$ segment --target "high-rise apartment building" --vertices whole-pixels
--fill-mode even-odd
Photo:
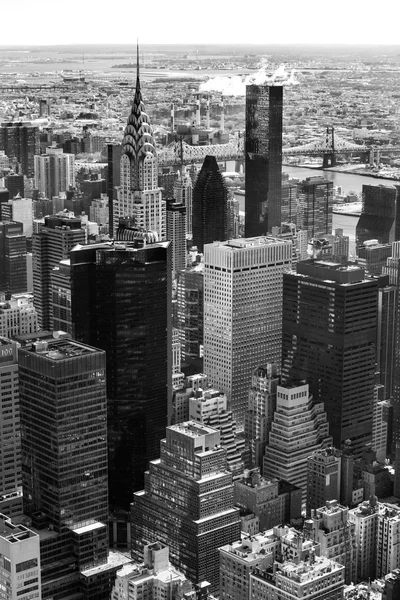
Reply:
[[[0,302],[0,336],[9,338],[19,335],[32,333],[37,331],[37,314],[33,304],[33,298],[32,294],[14,294],[8,301]]]
[[[248,400],[248,391],[252,374],[255,368],[266,363],[279,363],[281,354],[282,316],[282,286],[283,272],[291,266],[292,244],[272,237],[240,238],[220,243],[216,242],[205,246],[204,265],[204,370],[208,376],[211,385],[227,394],[238,427],[243,429]]]
[[[134,491],[143,488],[143,474],[151,460],[159,456],[159,446],[171,413],[172,381],[171,281],[170,248],[169,242],[146,244],[143,239],[130,242],[96,244],[75,248],[71,253],[71,293],[73,333],[75,339],[106,350],[107,372],[109,466],[109,494],[111,506],[128,509]]]
[[[307,494],[307,462],[308,456],[317,450],[330,446],[332,442],[323,402],[315,402],[309,394],[308,384],[297,382],[288,382],[283,386],[277,385],[276,409],[271,426],[271,430],[263,461],[263,477],[283,479],[303,489],[303,502],[305,502]]]
[[[298,201],[298,219],[297,223],[300,229],[307,231],[308,239],[315,238],[320,238],[332,233],[332,216],[333,194],[333,183],[322,177],[310,177],[299,183],[297,187]]]
[[[246,446],[250,454],[250,467],[258,467],[262,471],[262,465],[265,448],[267,444],[273,418],[276,408],[276,391],[280,380],[277,374],[277,368],[276,364],[267,364],[266,367],[257,367],[252,374],[248,398],[248,406],[245,415],[244,435],[246,442]]]
[[[282,375],[284,381],[293,378],[306,380],[309,384],[311,393],[317,402],[324,402],[334,446],[339,449],[347,439],[352,439],[355,454],[360,455],[366,443],[371,442],[372,430],[373,403],[376,363],[376,336],[378,301],[378,280],[366,278],[363,268],[353,265],[344,266],[338,263],[328,263],[321,261],[304,261],[297,264],[297,272],[286,273],[283,278],[283,330]]]
[[[313,510],[313,516],[305,522],[305,533],[311,537],[316,544],[319,544],[321,556],[334,560],[345,567],[345,580],[346,584],[357,581],[357,550],[355,530],[355,525],[349,518],[349,511],[348,507],[340,505],[336,499],[324,502],[318,509]]]
[[[34,303],[38,316],[38,324],[40,328],[49,330],[53,329],[52,320],[52,299],[51,274],[54,267],[58,266],[60,261],[68,258],[70,250],[77,244],[83,244],[85,240],[85,233],[81,226],[81,219],[54,215],[45,218],[44,223],[39,232],[33,234],[32,250],[33,256],[33,281]]]
[[[107,481],[107,428],[105,366],[105,352],[67,339],[55,339],[35,342],[18,351],[20,394],[22,467],[24,511],[30,518],[33,527],[40,532],[42,587],[42,598],[63,597],[80,591],[80,571],[107,563],[108,542],[107,537],[108,504]]]
[[[282,130],[283,86],[247,85],[246,91],[245,169],[245,237],[263,236],[270,232],[274,226],[280,227],[281,223],[282,168]]]
[[[60,192],[65,192],[75,185],[75,154],[64,153],[62,148],[50,147],[46,149],[46,154],[34,156],[35,180],[35,188],[41,192],[45,197],[50,199],[55,196],[59,196]]]
[[[226,469],[226,451],[220,446],[220,432],[212,428],[189,421],[166,428],[166,438],[161,443],[161,458],[150,462],[150,469],[146,477],[145,490],[135,493],[131,509],[132,537],[132,553],[135,560],[143,558],[144,544],[158,540],[169,545],[172,564],[181,570],[194,583],[209,581],[215,591],[219,586],[218,548],[240,539],[240,525],[239,510],[234,508],[232,476]]]
[[[0,221],[0,291],[4,292],[8,298],[13,294],[23,293],[27,291],[27,267],[26,238],[23,232],[23,227],[22,223],[11,221]]]
[[[39,143],[38,128],[34,126],[29,122],[3,122],[0,127],[0,150],[3,150],[9,158],[12,165],[20,168],[20,172],[30,178],[34,178],[34,158],[39,148]]]
[[[131,110],[124,133],[120,163],[120,185],[117,191],[117,199],[113,201],[113,232],[117,229],[120,218],[134,218],[136,225],[147,231],[156,231],[160,241],[166,239],[166,205],[162,198],[162,192],[158,185],[158,162],[156,146],[153,136],[153,132],[148,115],[145,113],[139,77],[139,61],[138,59],[137,70],[136,88]]]
[[[197,246],[199,252],[203,252],[204,245],[212,243],[216,241],[224,241],[227,239],[228,217],[228,193],[225,181],[220,171],[215,157],[207,155],[205,158],[201,169],[193,189],[192,219],[193,241],[193,245]]]
[[[12,517],[22,514],[22,481],[21,458],[20,414],[19,403],[18,362],[16,343],[4,337],[0,337],[0,421],[1,425],[0,448],[0,512]]]
[[[172,268],[172,278],[176,279],[179,272],[186,268],[186,208],[184,204],[172,201],[167,203],[167,209],[166,213],[167,225],[166,230],[167,232],[166,239],[171,242]]]
[[[397,203],[398,191],[394,185],[384,185],[362,185],[362,212],[356,228],[356,249],[360,248],[364,242],[372,239],[377,240],[381,244],[388,244],[400,239],[400,212],[397,208]]]

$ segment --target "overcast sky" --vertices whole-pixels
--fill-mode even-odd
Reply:
[[[400,14],[400,4],[398,0],[387,0],[383,2],[366,0],[260,0],[63,0],[0,0],[1,45],[13,44],[33,44],[134,43],[138,37],[141,44],[168,43],[243,43],[272,44],[281,43],[400,44],[399,24]]]

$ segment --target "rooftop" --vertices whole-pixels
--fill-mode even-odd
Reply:
[[[172,431],[177,431],[185,434],[192,437],[198,437],[203,436],[209,434],[216,433],[216,429],[203,425],[197,423],[192,421],[188,421],[182,423],[171,426],[167,428]]]
[[[69,339],[61,339],[57,340],[43,340],[34,342],[32,346],[25,350],[52,361],[58,361],[96,353],[101,351],[100,350],[79,343]]]

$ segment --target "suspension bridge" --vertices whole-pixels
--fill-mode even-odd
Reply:
[[[201,146],[192,146],[181,140],[176,141],[158,152],[159,166],[166,166],[185,165],[195,163],[202,163],[206,155],[213,155],[218,161],[244,160],[244,137],[231,139],[228,144],[221,144]],[[366,161],[368,159],[370,150],[368,147],[349,142],[336,135],[333,127],[327,127],[324,138],[302,145],[290,147],[283,147],[282,156],[293,156],[298,155],[323,157],[323,167],[336,166],[336,155],[344,155],[361,154]]]

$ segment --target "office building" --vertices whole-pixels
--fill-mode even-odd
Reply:
[[[287,222],[297,224],[298,211],[297,204],[297,184],[298,180],[288,179],[284,179],[284,175],[283,173],[282,184],[282,188],[281,195],[282,193],[281,210],[281,218],[282,222]]]
[[[11,221],[0,221],[0,291],[5,293],[8,299],[12,294],[19,294],[27,291],[27,263],[26,238],[23,234],[23,227],[22,223]]]
[[[210,581],[213,591],[217,591],[219,586],[218,547],[240,540],[240,521],[238,509],[234,508],[232,476],[226,468],[226,452],[220,445],[220,432],[212,428],[189,421],[166,428],[166,438],[161,443],[161,458],[150,462],[150,468],[146,476],[145,490],[135,493],[131,508],[132,538],[132,555],[135,560],[142,559],[145,544],[159,540],[169,545],[171,563],[195,583]]]
[[[51,275],[53,268],[59,265],[60,261],[68,258],[71,249],[77,244],[83,244],[85,240],[85,233],[81,226],[81,219],[59,215],[46,216],[39,232],[33,234],[32,246],[33,260],[33,281],[34,303],[38,316],[38,322],[39,328],[49,330],[53,329],[52,320],[52,298]]]
[[[106,227],[105,233],[108,233],[109,219],[109,202],[107,194],[103,194],[98,198],[92,200],[89,211],[90,221],[97,223],[100,226]]]
[[[283,86],[272,86],[246,85],[245,127],[245,237],[263,236],[272,231],[272,226],[280,227],[282,219],[281,213],[282,191],[282,123],[283,101]]]
[[[4,513],[11,517],[21,515],[23,511],[22,504],[22,485],[20,421],[19,398],[18,369],[17,344],[5,337],[0,337],[0,421],[1,425],[0,448],[0,512]]]
[[[400,239],[400,211],[397,210],[397,197],[398,193],[395,185],[362,185],[362,212],[356,228],[356,249],[360,249],[366,240],[377,240],[379,244],[390,244],[395,241]]]
[[[291,265],[292,244],[272,237],[257,237],[240,239],[206,245],[204,259],[204,370],[208,376],[210,384],[226,394],[238,428],[243,429],[248,400],[248,391],[252,374],[255,368],[266,363],[279,363],[281,354],[282,316],[282,280],[284,271]]]
[[[0,553],[1,557],[0,570],[1,593],[3,598],[10,600],[24,600],[41,599],[41,570],[39,536],[36,532],[21,524],[17,524],[7,515],[0,513]]]
[[[108,542],[107,537],[108,503],[107,476],[107,425],[105,371],[105,352],[65,338],[34,342],[18,351],[20,395],[22,468],[24,511],[30,518],[32,525],[40,534],[42,573],[42,597],[47,598],[53,596],[61,598],[80,591],[80,571],[96,566],[107,565]]]
[[[31,238],[33,231],[33,202],[31,198],[23,198],[18,195],[0,205],[1,215],[1,220],[8,221],[15,221],[23,224],[23,233],[26,238]]]
[[[333,560],[324,557],[312,556],[310,560],[298,562],[286,561],[282,563],[277,563],[265,570],[256,570],[250,573],[249,580],[249,596],[254,600],[274,600],[280,596],[291,600],[298,598],[304,600],[342,600],[344,585],[344,567]],[[285,596],[281,595],[281,590],[285,590]]]
[[[298,204],[298,219],[297,223],[299,228],[307,231],[307,236],[309,240],[313,238],[322,238],[326,235],[332,233],[332,216],[333,194],[333,182],[329,181],[321,176],[307,178],[297,184]]]
[[[383,269],[387,263],[387,258],[392,257],[392,244],[389,243],[385,244],[381,244],[375,239],[373,240],[367,240],[357,249],[358,257],[358,264],[363,267],[368,274],[377,276],[381,275]]]
[[[37,314],[33,304],[33,298],[32,294],[15,294],[7,301],[0,302],[0,336],[8,338],[23,334],[32,333],[37,331]]]
[[[203,350],[203,327],[204,305],[204,263],[198,263],[193,266],[181,271],[178,276],[177,287],[177,318],[182,350],[182,360],[198,359],[202,356]]]
[[[9,192],[10,200],[18,196],[24,198],[24,175],[20,174],[10,173],[4,177],[5,186]]]
[[[54,331],[63,331],[72,335],[71,297],[71,274],[70,259],[68,258],[60,261],[58,265],[53,268],[50,274],[52,327]]]
[[[186,234],[191,237],[193,233],[192,228],[192,213],[193,191],[192,179],[186,172],[182,172],[182,174],[178,173],[178,177],[174,183],[173,196],[177,202],[183,203],[186,208]]]
[[[95,174],[97,175],[93,175],[88,179],[84,179],[81,188],[82,193],[81,206],[82,211],[89,215],[92,202],[96,199],[103,197],[105,194],[107,187],[107,183],[105,179],[101,178],[100,174]]]
[[[235,505],[240,508],[243,513],[251,514],[258,519],[259,525],[259,531],[264,531],[291,521],[301,517],[302,495],[302,490],[295,486],[290,486],[287,482],[273,478],[269,479],[261,477],[259,469],[258,468],[251,470],[246,470],[242,476],[234,481],[234,493]]]
[[[255,467],[262,469],[262,465],[265,448],[267,444],[273,418],[276,408],[276,396],[277,386],[280,382],[277,372],[277,365],[269,363],[264,367],[257,367],[254,371],[251,377],[251,382],[248,397],[248,406],[245,414],[244,435],[246,442],[246,447],[249,452],[249,464],[250,468]]]
[[[204,245],[212,243],[216,241],[225,241],[227,238],[228,216],[227,211],[228,193],[225,181],[220,171],[215,156],[206,156],[199,174],[193,189],[192,220],[193,240],[193,244],[197,247],[199,252],[203,252]]]
[[[282,377],[285,382],[291,378],[304,379],[309,383],[310,391],[316,402],[323,402],[328,416],[329,426],[335,447],[339,449],[348,438],[352,440],[355,454],[360,456],[366,443],[371,442],[372,432],[373,403],[376,363],[376,337],[378,302],[378,281],[366,277],[363,269],[356,265],[347,265],[318,261],[304,261],[297,264],[297,272],[286,273],[283,278],[283,330]]]
[[[167,209],[166,213],[167,223],[167,240],[171,242],[172,266],[172,277],[175,281],[180,271],[186,268],[186,208],[184,204],[172,201],[167,203]]]
[[[206,389],[209,387],[207,382],[208,380],[207,376],[203,373],[198,373],[198,374],[187,376],[183,382],[180,389],[174,391],[172,403],[172,415],[171,424],[177,424],[189,420],[189,398],[196,392],[200,390]]]
[[[28,122],[3,122],[0,127],[0,150],[4,151],[13,166],[18,168],[18,173],[26,176],[29,178],[34,178],[34,158],[39,148],[39,143],[38,128],[33,126]]]
[[[164,600],[168,598],[171,600],[181,600],[184,593],[188,592],[192,589],[192,585],[181,572],[172,566],[169,562],[169,547],[158,542],[145,546],[144,553],[145,559],[143,564],[133,563],[125,565],[117,574],[116,579],[110,600],[137,600],[142,596],[149,600]]]
[[[310,515],[312,511],[324,505],[329,501],[340,499],[341,470],[341,453],[333,447],[328,447],[313,452],[307,459],[307,515]]]
[[[137,226],[147,231],[156,231],[160,241],[166,239],[166,203],[162,199],[162,193],[158,183],[158,162],[156,146],[153,136],[153,132],[148,115],[145,113],[139,77],[139,60],[137,66],[137,74],[135,94],[123,137],[120,164],[120,185],[117,191],[117,199],[113,201],[113,233],[117,229],[120,218],[134,218]],[[109,199],[111,183],[109,179]],[[109,147],[109,164],[110,162],[110,145]]]
[[[75,248],[70,254],[71,268],[71,307],[74,339],[106,350],[107,372],[109,470],[109,495],[112,508],[128,508],[134,491],[143,488],[143,474],[151,460],[159,456],[159,442],[165,434],[165,428],[171,415],[172,378],[171,281],[170,252],[169,242],[146,244],[145,239],[133,238],[131,242],[113,244],[107,243]]]
[[[120,185],[120,165],[122,148],[121,144],[112,143],[107,145],[108,168],[107,169],[107,189],[109,212],[109,225],[110,237],[114,237],[114,231],[113,227],[114,219],[114,203],[117,199],[117,190]]]
[[[236,477],[242,473],[244,468],[242,457],[245,445],[245,441],[242,437],[238,437],[236,431],[236,424],[233,418],[232,411],[228,410],[226,395],[220,393],[219,391],[209,388],[202,390],[203,389],[194,390],[188,400],[189,404],[189,420],[217,429],[221,433],[220,442],[222,447],[226,450],[227,462],[227,468]]]
[[[288,382],[283,386],[277,385],[276,408],[271,426],[271,430],[263,461],[263,477],[283,479],[301,488],[303,492],[303,502],[306,502],[307,490],[307,462],[308,456],[318,449],[329,447],[332,443],[332,439],[329,434],[329,427],[323,402],[317,402],[309,395],[309,385],[301,382]]]
[[[319,544],[321,556],[334,560],[345,567],[345,581],[347,584],[357,581],[357,549],[355,529],[355,525],[349,518],[349,509],[341,505],[335,500],[326,501],[320,508],[313,510],[313,516],[305,522],[305,532],[317,544]]]
[[[59,196],[61,192],[69,191],[75,185],[75,154],[64,153],[62,148],[50,147],[46,149],[46,154],[34,156],[35,178],[35,188],[47,198],[51,199],[55,196]]]
[[[328,239],[330,239],[332,244],[332,257],[334,261],[339,262],[346,264],[349,258],[349,246],[350,240],[349,236],[343,235],[343,229],[337,228],[332,236],[328,236]]]
[[[292,243],[292,261],[293,269],[298,260],[304,260],[308,258],[308,247],[307,230],[299,230],[294,223],[286,222],[282,222],[281,227],[272,227],[272,234],[273,236],[282,240],[289,241]]]

